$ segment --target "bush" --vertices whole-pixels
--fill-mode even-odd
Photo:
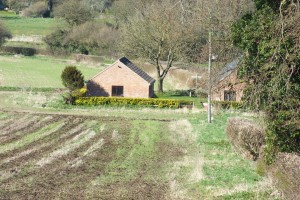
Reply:
[[[74,66],[66,66],[61,75],[62,82],[64,86],[70,90],[72,92],[73,92],[77,89],[79,89],[83,87],[84,85],[84,78],[81,72]]]
[[[229,118],[228,122],[227,123],[226,133],[234,147],[245,156],[245,157],[250,158],[253,160],[257,160],[259,158],[262,148],[261,150],[262,147],[265,143],[264,129],[252,121],[246,119],[236,118]]]
[[[0,47],[4,44],[5,40],[11,38],[12,36],[10,32],[11,31],[7,31],[9,30],[3,25],[1,21],[0,22]]]
[[[89,105],[87,106],[105,105],[132,106],[156,107],[161,108],[178,108],[184,105],[193,105],[192,101],[181,100],[161,99],[140,98],[133,98],[113,97],[77,97],[75,101],[76,106],[77,105]]]
[[[212,101],[212,105],[218,108],[225,109],[239,109],[243,108],[243,104],[242,102],[230,101]]]
[[[278,153],[275,160],[273,164],[268,167],[269,175],[271,176],[274,183],[279,190],[284,196],[285,200],[286,199],[294,200],[299,199],[300,177],[299,169],[300,163],[300,158],[299,154],[293,153]]]
[[[18,47],[8,46],[4,46],[6,47],[2,47],[2,51],[13,54],[21,54],[25,56],[34,56],[36,53],[37,52],[35,48],[23,47]]]
[[[87,55],[90,54],[98,55],[115,51],[115,46],[117,35],[117,30],[114,29],[105,25],[100,24],[96,22],[88,22],[72,27],[69,29],[59,29],[48,35],[44,38],[44,42],[46,43],[53,53],[63,50],[69,52],[83,54]]]
[[[37,2],[33,4],[29,7],[23,10],[22,12],[22,16],[29,17],[43,17],[47,12],[47,4],[46,6],[45,2],[41,1],[39,2]]]

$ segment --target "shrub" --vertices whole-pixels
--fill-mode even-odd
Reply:
[[[113,97],[77,97],[75,101],[76,106],[77,105],[86,105],[90,106],[103,105],[116,105],[120,106],[124,105],[131,106],[142,106],[149,107],[168,108],[178,108],[184,105],[191,105],[194,103],[191,101],[181,100],[161,99],[140,98],[133,98]]]
[[[293,153],[278,153],[275,160],[273,164],[268,167],[268,170],[271,177],[276,186],[279,190],[284,196],[284,199],[291,199],[289,200],[299,199],[300,177],[299,169],[300,163],[300,158],[299,154]]]
[[[70,50],[68,51],[68,45],[65,44],[65,38],[66,38],[68,34],[68,30],[60,29],[57,30],[46,36],[43,40],[47,45],[49,49],[50,49],[53,54],[56,52],[62,51],[63,50],[67,50],[69,53],[70,51]]]
[[[96,22],[88,22],[72,27],[69,29],[59,29],[48,35],[44,39],[44,41],[52,51],[52,53],[63,50],[68,52],[84,54],[86,55],[91,54],[97,55],[102,54],[106,52],[112,52],[116,49],[114,48],[116,41],[117,35],[117,31],[114,29],[105,25],[100,24]]]
[[[87,94],[87,89],[85,88],[80,88],[82,89],[78,89],[73,92],[72,91],[72,96],[76,98],[81,97],[85,97]]]
[[[226,133],[234,147],[246,157],[251,159],[256,160],[258,159],[260,155],[261,149],[265,142],[264,130],[263,128],[252,121],[246,119],[236,118],[229,118],[228,122],[227,123]]]
[[[22,11],[22,16],[29,17],[43,17],[47,12],[47,4],[46,6],[45,2],[41,1],[39,2],[37,2],[33,4],[27,8]]]
[[[66,66],[61,75],[61,77],[63,85],[71,91],[73,92],[74,91],[83,87],[84,85],[84,78],[81,72],[74,66]]]
[[[224,109],[241,109],[243,107],[243,103],[242,102],[230,101],[212,101],[212,105],[219,108]]]
[[[16,47],[10,46],[1,47],[3,48],[1,49],[5,52],[13,54],[21,54],[25,56],[34,56],[36,53],[37,52],[35,48],[23,47]]]
[[[11,33],[7,29],[2,23],[0,20],[0,46],[2,46],[6,39],[8,39],[12,37]]]

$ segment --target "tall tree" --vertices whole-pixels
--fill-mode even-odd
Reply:
[[[174,60],[177,60],[181,58],[181,53],[185,47],[184,38],[190,34],[190,29],[185,26],[180,20],[180,15],[178,11],[179,7],[170,0],[167,0],[162,2],[146,3],[143,8],[139,10],[132,16],[128,16],[128,22],[123,24],[121,28],[121,34],[122,50],[132,56],[149,59],[151,63],[156,68],[156,76],[158,84],[158,92],[163,92],[163,82],[169,70],[173,65]]]
[[[235,45],[244,50],[243,62],[239,72],[240,76],[244,79],[247,84],[244,94],[246,103],[250,106],[266,112],[266,121],[268,126],[266,152],[265,153],[267,161],[271,161],[276,152],[281,151],[289,152],[291,151],[300,152],[300,128],[299,124],[300,118],[300,45],[300,31],[299,27],[300,15],[300,10],[299,1],[295,0],[283,1],[256,0],[256,12],[246,15],[233,26],[232,36]]]

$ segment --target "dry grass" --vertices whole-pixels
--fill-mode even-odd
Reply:
[[[213,192],[213,196],[217,197],[228,196],[238,193],[243,192],[251,192],[259,194],[261,192],[272,189],[272,190],[276,191],[276,190],[272,184],[272,181],[268,178],[264,178],[256,184],[255,185],[251,184],[244,183],[238,184],[233,187],[229,189],[228,188],[224,189],[220,189],[216,190]]]
[[[203,157],[197,150],[197,146],[194,146],[196,142],[197,138],[196,134],[194,133],[193,128],[191,124],[188,120],[184,119],[182,120],[174,121],[169,124],[169,129],[171,134],[170,136],[170,140],[173,141],[174,145],[179,143],[181,144],[185,144],[180,150],[185,156],[180,160],[174,162],[168,176],[169,180],[170,192],[170,199],[194,199],[191,197],[189,197],[188,191],[182,183],[188,183],[190,184],[199,182],[203,177],[203,167],[204,161]],[[185,178],[182,180],[183,173]],[[188,171],[182,171],[183,169]]]
[[[43,158],[36,163],[37,166],[42,167],[45,165],[50,164],[54,161],[60,158],[79,147],[93,138],[96,134],[94,131],[90,130],[86,130],[80,134],[76,135],[72,140],[64,144],[61,148],[56,150],[46,157]]]
[[[295,153],[279,153],[276,157],[276,161],[272,165],[267,167],[268,173],[274,183],[279,190],[283,195],[285,199],[292,200],[300,199],[300,192],[299,194],[300,188],[300,155]]]
[[[264,137],[265,132],[264,129],[257,124],[252,121],[241,118],[229,118],[228,121],[227,125],[226,132],[231,142],[237,150],[243,154],[246,158],[250,158],[254,160],[258,159],[262,150],[263,149],[261,149],[265,142],[265,135]]]

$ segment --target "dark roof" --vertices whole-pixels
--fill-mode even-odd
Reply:
[[[154,79],[145,72],[135,65],[129,60],[125,57],[123,57],[119,59],[120,61],[121,62],[129,68],[138,75],[150,84],[155,82],[155,79]]]
[[[236,59],[226,65],[222,70],[220,74],[219,73],[218,81],[221,81],[228,76],[238,67],[238,62],[239,64],[240,59]]]

